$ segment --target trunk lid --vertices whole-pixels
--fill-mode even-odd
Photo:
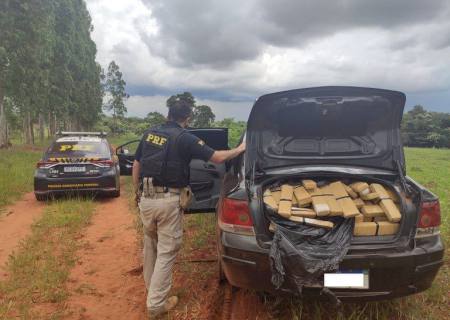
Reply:
[[[247,141],[246,162],[247,174],[253,175],[259,171],[297,165],[333,165],[367,167],[397,172],[405,170],[403,150],[400,135],[400,126],[406,96],[400,92],[380,89],[353,87],[317,87],[280,92],[261,96],[255,103],[249,116],[246,140]]]

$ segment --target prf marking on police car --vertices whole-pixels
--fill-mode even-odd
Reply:
[[[167,138],[165,137],[152,134],[149,134],[147,137],[146,141],[158,146],[163,146],[167,142]]]

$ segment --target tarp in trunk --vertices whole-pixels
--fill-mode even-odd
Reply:
[[[277,226],[270,251],[270,259],[272,275],[272,282],[277,289],[291,293],[297,294],[301,294],[304,286],[323,286],[323,274],[326,272],[332,272],[337,270],[341,261],[346,254],[349,248],[354,226],[354,219],[345,219],[341,217],[331,217],[326,219],[335,223],[334,229],[329,230],[308,226],[285,219],[272,211],[273,212],[269,212],[269,217]]]

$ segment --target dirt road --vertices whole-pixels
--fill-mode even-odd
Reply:
[[[99,200],[91,225],[86,230],[82,239],[83,245],[78,255],[78,262],[71,272],[69,283],[69,289],[71,296],[67,304],[68,308],[68,319],[125,319],[145,319],[145,290],[141,273],[129,272],[141,265],[139,246],[137,242],[136,231],[134,224],[134,216],[130,213],[126,196],[118,198]]]
[[[25,194],[23,198],[14,204],[3,209],[0,218],[0,281],[8,277],[4,267],[9,257],[18,247],[20,241],[26,238],[31,232],[31,226],[34,220],[41,216],[45,205],[44,203],[36,201],[33,192]]]
[[[142,257],[141,240],[135,225],[136,214],[129,205],[127,195],[123,194],[120,198],[101,199],[96,201],[96,208],[90,224],[77,239],[81,246],[76,255],[77,261],[66,284],[70,296],[64,304],[63,319],[76,320],[119,320],[125,319],[135,320],[148,319],[145,305],[146,293],[142,276]],[[214,214],[207,215],[186,215],[184,223],[184,244],[175,265],[172,292],[180,297],[180,304],[163,319],[224,319],[224,313],[229,315],[228,319],[269,319],[264,313],[264,306],[258,297],[251,293],[232,291],[232,301],[224,304],[224,284],[219,285],[215,237]],[[0,265],[4,265],[8,257],[22,240],[31,233],[31,225],[35,219],[40,217],[47,204],[35,201],[34,196],[31,192],[21,200],[6,209],[6,213],[0,221]],[[45,310],[48,315],[54,312],[56,305],[48,304],[40,305],[36,303],[35,308]],[[4,270],[0,276],[6,277]]]
[[[91,224],[80,241],[84,242],[83,247],[78,254],[78,263],[71,273],[69,288],[71,296],[67,304],[67,319],[73,320],[122,319],[126,318],[132,320],[147,319],[145,304],[146,295],[141,270],[142,263],[140,238],[135,227],[135,214],[130,209],[126,195],[119,198],[100,200]],[[177,308],[167,316],[167,319],[222,319],[224,299],[224,285],[219,285],[216,258],[215,236],[213,232],[204,234],[205,220],[210,223],[214,217],[201,217],[194,215],[187,215],[184,222],[184,244],[175,265],[172,293],[179,296],[180,302]],[[233,292],[234,301],[230,305],[230,319],[269,319],[263,314],[264,308],[256,296],[248,293],[244,294]]]

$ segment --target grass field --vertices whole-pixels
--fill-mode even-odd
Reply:
[[[0,210],[4,206],[18,199],[22,194],[33,190],[33,174],[36,162],[38,161],[42,154],[42,153],[38,148],[34,149],[19,147],[14,147],[7,150],[0,150]]]

